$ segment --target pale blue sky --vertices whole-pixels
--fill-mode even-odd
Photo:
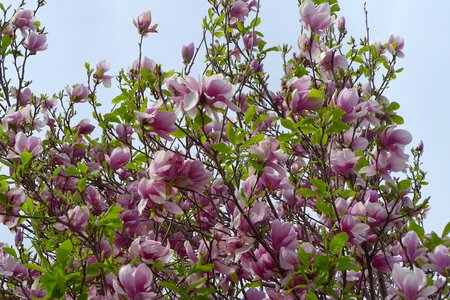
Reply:
[[[165,70],[181,68],[181,46],[192,41],[196,44],[201,40],[201,21],[208,7],[206,0],[148,0],[144,1],[130,0],[79,0],[75,1],[51,1],[38,13],[38,18],[48,31],[48,49],[31,60],[28,69],[29,79],[33,79],[32,92],[52,94],[67,85],[85,81],[84,61],[93,64],[105,58],[111,63],[111,74],[116,74],[120,68],[130,66],[137,55],[137,45],[138,37],[132,21],[140,12],[151,9],[154,21],[159,24],[158,31],[144,42],[143,54],[162,64]],[[450,1],[430,1],[425,5],[423,0],[367,0],[372,40],[386,41],[388,34],[401,35],[405,40],[405,58],[398,64],[405,68],[386,94],[390,100],[401,103],[400,113],[405,119],[404,128],[410,130],[414,137],[413,146],[423,139],[425,147],[423,168],[428,171],[429,187],[424,189],[424,196],[431,196],[431,210],[425,224],[427,231],[435,230],[440,234],[450,216],[446,188],[450,185],[448,173],[450,169],[450,135],[447,130],[450,113],[450,100],[446,93],[449,85],[447,75],[450,65],[450,34],[450,20],[448,16]],[[300,29],[297,0],[261,0],[262,31],[268,44],[276,45],[286,43],[293,45],[295,50]],[[346,16],[348,32],[357,38],[364,36],[364,23],[363,0],[341,0],[341,15]],[[279,54],[271,56],[272,64],[265,63],[265,67],[274,79],[279,78],[281,73]],[[99,100],[108,104],[117,90],[101,90]],[[10,240],[4,229],[0,227],[0,241]],[[3,3],[18,3],[10,0]]]

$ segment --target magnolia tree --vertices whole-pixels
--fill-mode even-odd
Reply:
[[[15,234],[15,245],[0,244],[0,287],[2,299],[274,299],[449,299],[450,256],[448,232],[425,234],[422,221],[429,207],[421,192],[426,173],[420,169],[423,144],[408,151],[412,138],[409,132],[398,127],[404,121],[396,112],[400,105],[382,95],[400,71],[395,61],[403,56],[403,38],[392,36],[382,42],[371,42],[366,36],[358,40],[348,37],[344,18],[336,16],[339,8],[336,0],[299,1],[301,35],[293,52],[289,46],[269,47],[258,30],[260,1],[240,0],[210,1],[210,8],[203,22],[203,40],[183,46],[179,60],[185,64],[182,70],[168,71],[140,51],[143,41],[158,32],[149,10],[135,18],[139,55],[135,62],[115,76],[108,74],[109,62],[101,61],[93,67],[86,63],[87,81],[73,84],[51,96],[42,94],[25,75],[27,61],[46,49],[46,33],[35,15],[45,2],[38,0],[33,10],[22,4],[15,8],[0,6],[4,14],[1,22],[0,103],[2,126],[0,130],[0,161],[3,166],[0,182],[0,221]],[[279,85],[269,86],[264,64],[271,51],[281,53],[284,73]],[[112,85],[113,78],[119,92],[111,110],[103,110],[96,91]],[[93,117],[76,122],[77,110],[89,111]],[[203,64],[203,74],[190,74],[194,63]]]

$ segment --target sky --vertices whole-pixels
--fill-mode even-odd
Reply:
[[[138,35],[131,21],[141,12],[151,9],[154,22],[159,24],[158,34],[153,34],[144,41],[143,54],[162,64],[164,70],[182,69],[181,46],[193,41],[196,46],[201,39],[201,22],[208,9],[207,0],[95,0],[79,0],[75,1],[51,1],[39,11],[37,19],[45,26],[48,33],[48,50],[32,58],[27,68],[28,78],[33,80],[32,92],[52,94],[62,89],[68,84],[81,83],[86,80],[84,63],[88,62],[93,66],[104,58],[112,64],[110,74],[117,74],[120,69],[129,67],[138,55]],[[405,68],[385,94],[391,100],[401,104],[399,112],[405,120],[403,127],[411,132],[414,138],[411,147],[417,145],[420,140],[424,141],[423,169],[427,171],[428,186],[423,189],[423,196],[431,196],[431,209],[425,222],[425,231],[436,231],[439,235],[449,220],[450,212],[446,189],[450,184],[448,173],[450,169],[450,135],[448,131],[450,118],[450,100],[447,95],[450,48],[450,19],[448,15],[450,1],[433,1],[427,2],[416,0],[367,0],[371,40],[386,41],[389,34],[402,36],[405,40],[405,57],[397,65]],[[261,15],[262,21],[260,31],[264,33],[266,42],[270,45],[291,44],[295,52],[300,29],[297,0],[261,0]],[[363,0],[340,0],[341,11],[339,15],[345,15],[348,33],[358,39],[365,35]],[[282,74],[280,57],[276,52],[265,63],[265,68],[274,80],[279,79]],[[117,90],[100,90],[99,100],[106,105],[117,94]],[[0,224],[0,241],[12,243],[11,234]],[[81,116],[89,117],[88,112],[79,111]],[[19,1],[0,1],[5,4]],[[29,4],[33,5],[34,0],[28,0]]]

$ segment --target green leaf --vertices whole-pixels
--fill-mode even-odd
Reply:
[[[1,39],[1,46],[2,52],[6,52],[4,51],[11,45],[12,39],[8,34],[4,34]]]
[[[236,134],[234,130],[233,126],[231,122],[228,122],[227,126],[226,131],[227,136],[231,144],[234,145],[236,144]]]
[[[408,189],[411,185],[411,180],[407,179],[405,179],[401,181],[397,184],[399,190],[403,190]]]
[[[323,92],[322,92],[318,90],[313,88],[308,94],[307,98],[322,99],[324,98],[324,96]]]
[[[223,142],[219,142],[221,143],[213,144],[211,146],[212,148],[217,151],[221,153],[230,154],[232,153],[232,148]]]
[[[38,271],[42,273],[45,273],[47,270],[41,266],[36,264],[31,264],[27,263],[23,265],[26,267],[26,268]]]
[[[284,118],[280,120],[282,126],[287,129],[294,130],[295,130],[294,124],[291,120],[287,119],[284,119]]]
[[[404,123],[404,119],[401,116],[397,115],[392,115],[390,116],[395,123],[399,125],[401,125]]]
[[[110,123],[120,123],[120,119],[116,115],[111,113],[108,113],[104,115],[104,121]]]
[[[447,236],[450,232],[450,222],[448,222],[444,229],[442,233],[442,238],[447,237]]]
[[[245,149],[251,145],[252,145],[261,141],[264,139],[265,135],[263,133],[255,136],[246,141],[242,144],[242,148]]]
[[[61,244],[56,252],[57,262],[62,263],[65,267],[65,265],[69,259],[69,256],[73,249],[73,245],[71,241],[68,239]]]
[[[186,135],[184,131],[182,129],[178,128],[177,130],[171,133],[171,135],[175,137],[175,138],[179,138],[180,139],[186,137]]]
[[[254,105],[251,105],[247,110],[244,116],[244,120],[245,124],[249,125],[251,120],[252,120],[254,115],[255,115],[256,109]]]
[[[347,256],[343,256],[336,259],[335,262],[339,271],[351,270],[356,271],[356,272],[360,270],[360,266],[357,264],[355,259],[353,258],[355,257]]]
[[[313,291],[309,291],[307,295],[306,300],[318,300],[317,296],[316,295]]]
[[[64,171],[67,175],[68,176],[75,176],[80,175],[80,172],[78,168],[73,167],[69,167],[69,168],[64,169]]]
[[[297,191],[305,198],[309,198],[315,196],[319,195],[317,191],[306,188],[299,188]]]
[[[411,221],[409,225],[409,230],[415,231],[417,234],[420,240],[424,240],[423,239],[425,235],[425,231],[423,227],[422,227],[412,220]]]
[[[123,94],[119,95],[112,99],[112,104],[117,104],[127,99],[127,96]]]
[[[337,254],[341,253],[343,247],[344,247],[348,240],[348,236],[347,233],[343,232],[340,232],[333,237],[330,243],[330,249],[332,254]]]
[[[82,178],[78,180],[78,190],[81,192],[83,192],[86,187],[86,178]]]
[[[316,208],[323,213],[328,216],[332,216],[333,214],[333,210],[330,204],[328,203],[322,199],[317,199],[316,202]]]
[[[23,151],[25,152],[22,152],[20,159],[21,159],[21,163],[23,164],[27,164],[32,158],[32,153],[31,153],[26,150]]]
[[[9,254],[11,256],[15,258],[18,258],[17,254],[15,250],[15,249],[8,247],[3,247],[2,250]]]

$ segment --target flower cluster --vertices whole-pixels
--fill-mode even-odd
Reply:
[[[116,78],[120,90],[108,110],[99,104],[98,89],[112,86],[109,62],[101,59],[93,69],[86,63],[87,82],[74,84],[51,96],[37,93],[21,72],[13,72],[0,63],[1,106],[0,163],[6,171],[0,178],[0,222],[16,234],[14,245],[0,244],[0,287],[3,298],[46,299],[351,299],[407,299],[444,298],[449,294],[448,279],[450,275],[449,227],[441,234],[425,232],[421,225],[429,206],[421,191],[427,174],[421,170],[422,143],[407,153],[413,137],[402,125],[403,120],[397,113],[399,104],[382,95],[398,72],[394,63],[403,56],[404,40],[391,35],[384,44],[361,39],[361,45],[348,38],[344,18],[336,16],[340,8],[335,1],[302,1],[299,10],[303,28],[296,52],[290,54],[289,47],[269,47],[258,29],[261,6],[254,0],[211,1],[212,8],[203,23],[204,37],[195,47],[193,42],[181,47],[181,71],[164,71],[164,67],[142,53],[144,38],[157,31],[149,11],[140,14],[134,22],[139,34],[139,56],[129,68],[119,72]],[[22,64],[18,69],[25,70],[26,60],[46,48],[46,38],[32,11],[21,6],[9,20],[4,14],[1,53],[7,60]],[[272,51],[282,52],[285,72],[279,86],[269,85],[264,65]],[[206,51],[204,72],[197,77],[189,74],[202,49]],[[92,117],[77,118],[76,108],[92,113]]]

